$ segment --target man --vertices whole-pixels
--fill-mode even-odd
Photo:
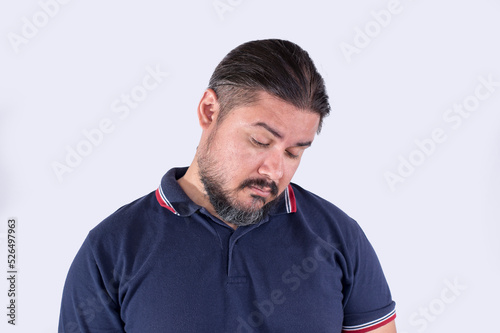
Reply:
[[[395,306],[376,255],[358,224],[333,205],[290,182],[304,152],[312,143],[330,109],[323,81],[307,53],[294,43],[281,40],[261,40],[246,43],[231,51],[217,67],[197,109],[202,135],[195,157],[189,168],[174,168],[167,172],[157,190],[119,209],[90,232],[71,266],[64,290],[58,332],[217,332],[358,332],[395,333]]]

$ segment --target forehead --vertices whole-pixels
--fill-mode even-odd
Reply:
[[[319,125],[320,117],[318,113],[308,110],[300,109],[291,104],[280,99],[265,92],[258,92],[255,99],[252,103],[234,108],[227,116],[228,125],[239,126],[252,126],[266,128],[261,124],[266,124],[277,130],[281,133],[290,135],[294,134],[311,137],[314,137]]]

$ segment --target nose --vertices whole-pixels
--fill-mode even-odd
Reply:
[[[277,151],[268,151],[260,166],[258,171],[261,175],[265,176],[271,180],[277,182],[283,177],[284,171],[284,157],[282,153],[276,150]]]

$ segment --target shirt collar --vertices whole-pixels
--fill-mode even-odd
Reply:
[[[186,173],[188,167],[182,167],[180,168],[172,168],[164,175],[159,186],[155,192],[157,200],[160,205],[176,215],[183,216],[190,216],[202,207],[196,204],[187,196],[176,180],[180,178]],[[271,210],[270,215],[276,215],[296,212],[296,201],[292,186],[289,184],[283,195],[283,199]]]

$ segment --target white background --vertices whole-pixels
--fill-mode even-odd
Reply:
[[[71,1],[58,7],[52,18],[43,13],[39,1],[2,1],[0,5],[0,235],[1,269],[6,272],[6,233],[8,217],[17,217],[19,271],[16,327],[7,324],[7,279],[0,284],[1,332],[56,332],[61,295],[67,270],[88,231],[119,207],[155,189],[164,173],[171,167],[190,164],[200,135],[195,110],[214,68],[226,53],[245,41],[264,38],[283,38],[296,42],[309,52],[326,81],[333,111],[311,149],[305,155],[293,181],[337,204],[360,223],[377,251],[397,302],[398,332],[493,332],[499,311],[500,251],[499,233],[500,159],[500,85],[495,88],[457,128],[443,119],[448,109],[473,97],[481,77],[500,83],[500,2],[492,0],[457,1],[401,0],[390,18],[381,14],[385,27],[375,22],[376,15],[389,7],[389,1],[308,1],[220,0],[230,8],[218,13],[211,1]],[[149,66],[170,74],[124,119],[112,111],[112,103],[141,84]],[[94,129],[107,117],[114,126],[78,165],[58,179],[53,167],[54,161],[65,165],[69,147],[75,149],[85,138],[81,131]],[[384,175],[387,171],[397,175],[401,157],[421,163],[391,189]],[[435,128],[440,128],[447,139],[423,155],[414,141],[428,140]],[[342,45],[363,46],[350,56],[341,51]],[[359,31],[367,29],[371,37],[362,45]],[[30,36],[25,19],[40,26]]]

